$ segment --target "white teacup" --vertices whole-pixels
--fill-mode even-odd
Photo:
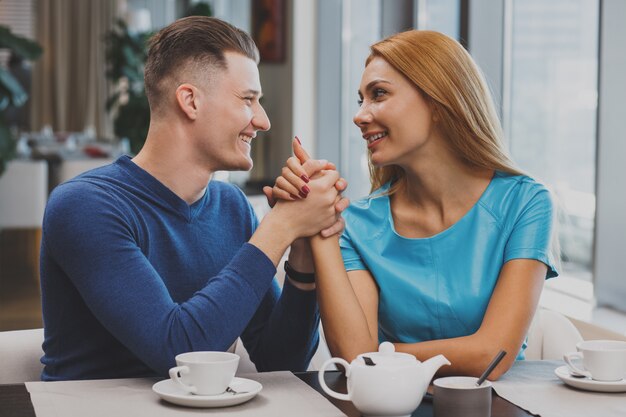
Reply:
[[[197,352],[188,352],[177,355],[175,359],[178,366],[172,368],[168,371],[171,379],[187,392],[198,395],[217,395],[225,392],[235,375],[238,365],[240,357],[234,353],[214,351],[199,351]]]
[[[623,379],[626,374],[626,342],[613,340],[590,340],[577,343],[577,352],[569,353],[564,355],[564,359],[571,371],[591,378],[598,381],[618,381]],[[571,361],[575,358],[581,358],[584,369],[578,367]]]

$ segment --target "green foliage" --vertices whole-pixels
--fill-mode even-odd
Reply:
[[[129,139],[131,147],[131,151],[135,153],[139,152],[143,145],[147,136],[150,120],[150,112],[148,102],[145,94],[139,95],[133,94],[129,94],[128,101],[118,107],[118,111],[117,116],[114,121],[114,132],[119,137],[125,137]]]
[[[212,16],[212,10],[210,4],[202,2],[198,2],[189,6],[184,16]]]
[[[4,112],[9,106],[20,107],[27,101],[28,96],[19,82],[6,68],[0,67],[0,176],[6,168],[6,163],[15,156],[15,141],[5,121]],[[23,37],[13,34],[9,28],[0,25],[0,49],[9,49],[12,54],[28,60],[34,60],[40,57],[42,53],[42,48],[35,42]]]
[[[151,35],[151,32],[141,33],[131,33],[123,20],[117,20],[113,29],[105,36],[107,68],[106,77],[119,87],[124,84],[124,91],[117,91],[108,98],[106,105],[107,111],[115,111],[114,126],[114,131],[117,136],[128,138],[131,144],[131,151],[136,154],[143,145],[148,131],[150,116],[147,98],[145,94],[143,72],[147,54],[147,41]]]

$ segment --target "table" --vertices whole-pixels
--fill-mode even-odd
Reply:
[[[36,417],[32,404],[30,400],[30,396],[24,384],[8,384],[6,385],[0,385],[0,416],[5,417]],[[317,391],[321,393],[338,408],[349,417],[360,417],[361,415],[350,402],[340,401],[326,395],[322,390],[318,382],[318,372],[302,372],[294,374],[299,378]],[[530,414],[501,398],[494,393],[492,405],[492,417],[525,417],[530,416]],[[326,381],[329,387],[340,392],[345,392],[346,386],[346,378],[338,371],[326,372]],[[429,417],[433,416],[433,406],[431,401],[426,397],[422,402],[417,410],[413,413],[412,417]]]

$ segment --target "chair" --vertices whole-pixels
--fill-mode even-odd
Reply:
[[[555,311],[544,309],[538,309],[532,322],[528,334],[527,347],[525,354],[527,360],[562,360],[564,354],[570,352],[576,351],[576,344],[584,339],[572,322],[563,315]]]
[[[16,160],[9,163],[5,172],[0,179],[0,228],[40,228],[42,221],[48,193],[48,176],[47,165],[45,161]]]
[[[39,328],[37,329],[0,332],[0,358],[2,358],[2,365],[0,369],[0,384],[22,383],[29,381],[36,381],[40,380],[40,376],[43,369],[43,364],[39,361],[43,355],[42,345],[43,341],[43,329]]]

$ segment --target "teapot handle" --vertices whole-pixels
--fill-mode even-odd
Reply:
[[[331,358],[324,362],[321,368],[318,373],[319,383],[324,392],[330,396],[340,400],[347,401],[351,401],[351,393],[349,392],[346,394],[339,393],[329,388],[326,383],[324,377],[325,372],[327,367],[333,364],[340,364],[345,368],[346,372],[346,377],[349,377],[350,365],[348,362],[341,358]]]

